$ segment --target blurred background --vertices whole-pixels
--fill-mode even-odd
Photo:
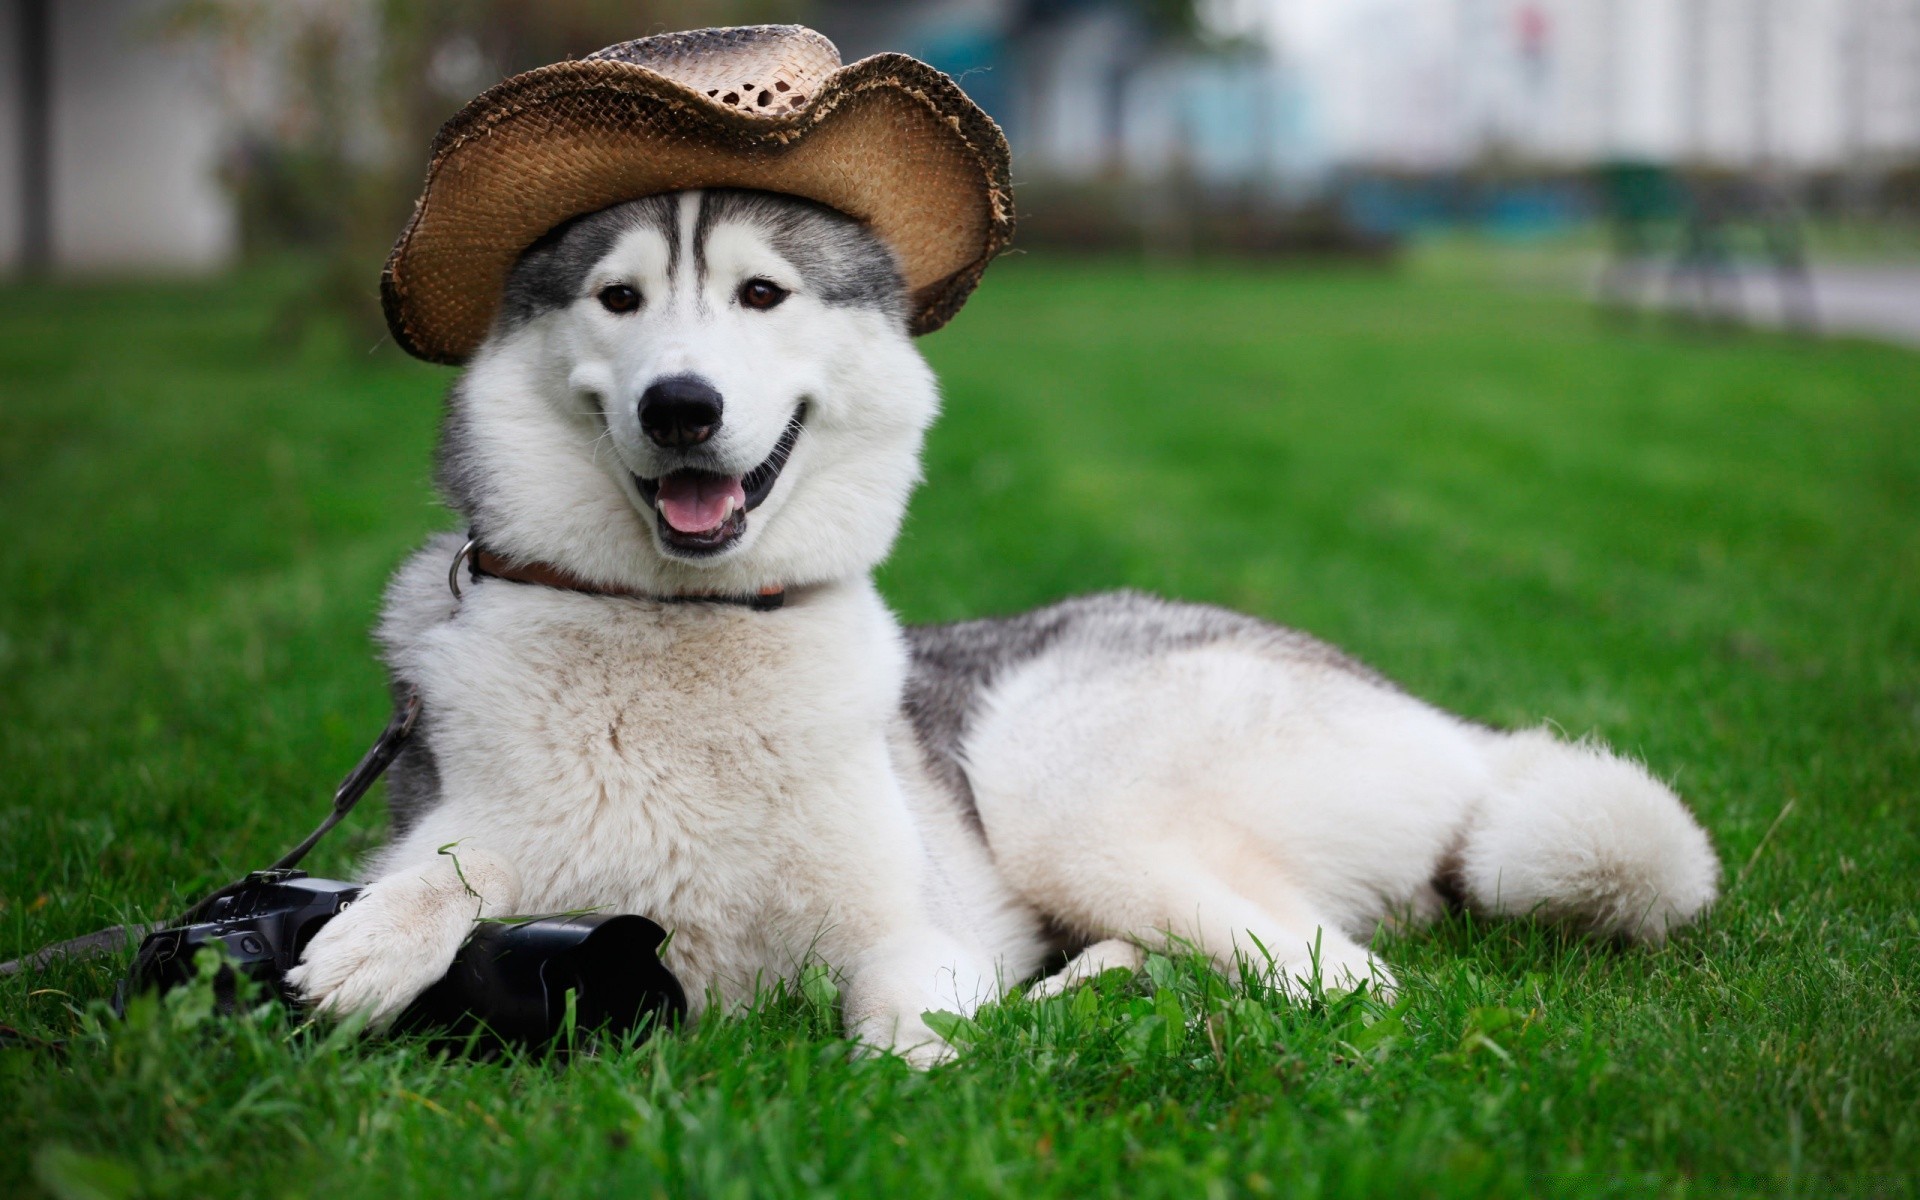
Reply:
[[[297,255],[320,267],[331,303],[371,323],[372,272],[412,201],[432,131],[470,96],[507,74],[647,32],[718,23],[801,20],[828,33],[848,58],[904,49],[954,74],[1009,132],[1020,191],[1022,249],[1383,260],[1433,235],[1566,250],[1541,268],[1616,305],[1667,304],[1701,315],[1829,325],[1920,339],[1920,278],[1906,268],[1920,242],[1920,0],[0,0],[0,266],[15,274],[221,272],[251,258]]]
[[[258,1145],[289,1148],[280,1177],[341,1194],[445,1191],[446,1163],[473,1163],[542,1196],[615,1156],[674,1196],[717,1192],[716,1164],[769,1161],[788,1191],[835,1189],[852,1161],[1036,1192],[1075,1175],[1034,1139],[1062,1118],[1129,1170],[1160,1171],[1169,1129],[1232,1133],[1204,1168],[1347,1191],[1484,1194],[1593,1193],[1593,1180],[1772,1180],[1781,1194],[1896,1191],[1919,1163],[1915,786],[1920,774],[1920,0],[0,0],[0,959],[111,924],[164,919],[294,843],[389,713],[368,633],[393,566],[455,518],[436,501],[431,452],[452,372],[404,357],[381,324],[376,274],[418,190],[435,129],[503,75],[646,33],[718,23],[802,20],[830,34],[847,58],[902,49],[950,71],[1008,130],[1021,231],[956,321],[920,342],[945,398],[901,539],[877,582],[908,621],[983,617],[1120,585],[1237,608],[1326,638],[1423,697],[1488,724],[1597,734],[1678,784],[1722,849],[1729,890],[1703,937],[1644,959],[1522,933],[1412,940],[1406,954],[1423,978],[1390,1066],[1281,1046],[1264,1094],[1179,1054],[1175,1075],[1004,1057],[1045,1072],[1044,1108],[967,1084],[962,1117],[928,1108],[909,1151],[821,1136],[813,1098],[862,1094],[779,1082],[803,1056],[774,1052],[768,1105],[686,1062],[686,1108],[575,1089],[606,1074],[534,1066],[503,1094],[557,1115],[570,1151],[544,1155],[538,1125],[492,1123],[492,1074],[439,1074],[407,1047],[348,1078],[264,1040],[152,1025],[100,1042],[74,1016],[114,984],[108,960],[0,980],[0,1020],[35,1037],[73,1038],[63,1058],[0,1057],[0,1145],[49,1148],[144,1196],[259,1192]],[[315,874],[348,878],[381,837],[377,797],[307,860]],[[26,1153],[0,1153],[0,1196],[35,1194]],[[977,1107],[1005,1118],[992,1143],[952,1137]],[[922,1103],[922,1099],[858,1101],[860,1120]]]

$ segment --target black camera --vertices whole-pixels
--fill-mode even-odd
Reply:
[[[633,915],[586,914],[481,921],[445,975],[395,1021],[395,1030],[431,1032],[450,1040],[494,1047],[507,1044],[537,1048],[554,1043],[570,1030],[618,1036],[679,1021],[687,1010],[681,984],[657,958],[666,933],[652,921]],[[276,869],[254,873],[197,905],[182,925],[152,933],[141,944],[126,984],[127,991],[166,990],[193,978],[200,949],[217,946],[225,950],[215,993],[225,1007],[233,1006],[236,971],[265,984],[289,1004],[299,1003],[284,981],[315,934],[359,896],[357,885],[310,877],[298,870]]]

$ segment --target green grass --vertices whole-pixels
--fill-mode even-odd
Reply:
[[[1125,584],[1241,607],[1335,640],[1433,700],[1483,720],[1597,732],[1675,781],[1711,830],[1728,869],[1725,899],[1703,927],[1659,953],[1626,952],[1530,927],[1459,920],[1385,943],[1407,992],[1390,1012],[1359,998],[1294,1010],[1174,962],[1054,1004],[1011,1002],[982,1014],[963,1062],[925,1075],[848,1055],[824,996],[773,996],[758,1013],[569,1061],[446,1062],[415,1042],[362,1042],[289,1027],[278,1013],[209,1020],[204,992],[103,1020],[113,969],[76,963],[0,983],[0,1020],[68,1048],[0,1051],[0,1193],[11,1195],[1048,1195],[1913,1194],[1920,1160],[1920,832],[1920,355],[1869,344],[1606,330],[1579,303],[1485,288],[1459,272],[1262,274],[1223,267],[1180,270],[1005,262],[953,328],[925,342],[948,394],[923,491],[883,584],[909,619],[1008,611],[1076,592]],[[366,635],[385,573],[443,517],[427,479],[443,373],[284,323],[290,280],[259,274],[222,285],[0,291],[0,957],[123,919],[160,917],[297,840],[386,713]],[[360,815],[310,865],[337,874],[378,837],[378,808]]]

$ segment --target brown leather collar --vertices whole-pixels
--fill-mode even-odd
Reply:
[[[770,611],[781,607],[785,598],[784,588],[770,586],[751,596],[720,594],[659,595],[638,589],[593,582],[554,564],[543,562],[515,563],[485,548],[475,540],[469,542],[460,557],[465,559],[472,579],[494,578],[601,596],[621,597],[669,603],[711,602],[739,605],[759,611]],[[460,564],[458,558],[453,569],[457,574]]]

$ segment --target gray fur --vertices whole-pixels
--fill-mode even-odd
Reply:
[[[691,256],[701,284],[706,283],[706,243],[713,229],[723,222],[748,223],[766,235],[776,251],[799,271],[807,290],[827,305],[873,308],[906,321],[906,285],[890,249],[861,223],[830,208],[793,196],[734,189],[716,189],[700,193]],[[663,195],[624,202],[569,221],[546,234],[523,253],[504,283],[498,330],[507,332],[542,314],[566,307],[584,297],[588,276],[624,234],[640,227],[658,230],[668,243],[668,273],[677,279],[681,261],[679,195]]]
[[[1395,685],[1343,652],[1306,634],[1236,612],[1207,605],[1175,602],[1131,590],[1077,597],[1020,615],[906,628],[913,664],[902,703],[938,780],[973,808],[972,794],[961,753],[981,696],[1008,670],[1056,650],[1075,648],[1142,658],[1231,640],[1244,648],[1351,674],[1392,690]]]
[[[418,820],[438,804],[440,790],[438,763],[433,751],[429,724],[424,713],[413,735],[389,768],[386,779],[390,837],[395,839],[405,836]]]
[[[445,403],[440,436],[435,453],[435,481],[446,502],[470,527],[476,518],[476,511],[486,483],[484,472],[472,448],[472,438],[463,401],[461,385],[457,380],[449,389]]]
[[[717,189],[702,192],[693,240],[696,266],[704,283],[706,271],[705,248],[710,230],[722,221],[750,224],[766,235],[773,248],[799,271],[809,292],[828,305],[877,309],[906,322],[905,283],[892,253],[881,240],[859,222],[825,206],[791,196],[744,190]]]
[[[525,251],[513,267],[504,286],[500,314],[501,329],[512,329],[546,312],[564,308],[583,297],[587,276],[623,235],[637,228],[653,228],[662,233],[668,244],[670,274],[677,270],[680,245],[676,196],[651,196],[623,203],[573,219],[546,234]]]

